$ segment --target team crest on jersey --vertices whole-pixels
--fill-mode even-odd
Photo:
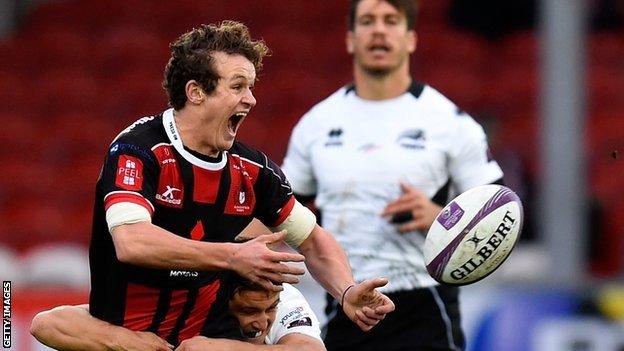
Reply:
[[[239,158],[232,158],[231,160],[229,169],[231,178],[231,184],[226,205],[224,209],[224,214],[239,215],[251,215],[255,207],[256,199],[253,187],[253,182],[257,177],[257,170],[252,172],[252,176],[247,170],[248,167],[243,166]]]
[[[335,129],[331,129],[328,133],[328,138],[325,144],[326,147],[333,146],[341,146],[343,145],[342,136],[343,132],[342,128],[333,128]]]
[[[119,155],[118,164],[116,174],[116,179],[115,183],[117,187],[127,190],[137,191],[142,189],[143,177],[143,163],[139,158],[128,155]]]
[[[424,149],[425,147],[426,139],[424,131],[421,129],[410,129],[404,131],[400,133],[397,139],[397,143],[401,146],[405,148],[412,149]]]

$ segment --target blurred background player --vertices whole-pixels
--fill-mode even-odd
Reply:
[[[263,57],[269,51],[263,42],[251,40],[247,27],[238,22],[225,21],[218,25],[203,25],[182,35],[171,46],[171,57],[165,69],[164,85],[171,108],[158,115],[142,118],[120,133],[110,146],[97,187],[90,257],[91,278],[90,313],[99,319],[137,331],[152,331],[174,345],[199,334],[210,337],[234,336],[231,321],[226,320],[227,292],[223,287],[223,276],[228,269],[270,290],[279,291],[282,283],[299,281],[290,274],[302,274],[301,268],[287,266],[281,262],[303,260],[322,286],[343,303],[351,320],[364,330],[368,330],[395,308],[390,300],[374,289],[387,283],[385,279],[375,279],[365,284],[354,284],[346,256],[331,235],[318,226],[312,213],[296,201],[288,183],[277,165],[260,152],[234,140],[242,122],[256,103],[252,92]],[[260,236],[245,243],[234,243],[234,238],[256,217],[278,234]],[[267,245],[283,240],[304,255],[271,251]]]
[[[269,349],[257,345],[280,345],[282,350],[305,351],[325,351],[320,335],[320,329],[318,320],[301,293],[295,287],[284,283],[284,290],[279,293],[265,289],[258,285],[239,279],[229,303],[229,311],[238,321],[244,342],[224,339],[212,339],[201,336],[194,337],[183,342],[176,350],[258,350]],[[117,350],[168,351],[174,349],[172,345],[150,332],[133,331],[102,321],[91,316],[88,311],[88,304],[77,306],[61,306],[38,314],[32,322],[31,333],[44,344],[58,350],[87,350],[96,351]]]
[[[384,289],[397,305],[397,311],[370,333],[363,333],[350,325],[349,319],[337,305],[335,299],[330,299],[326,340],[328,350],[460,350],[464,348],[464,337],[461,331],[457,288],[438,285],[427,273],[422,255],[422,247],[426,232],[452,192],[461,192],[478,185],[502,182],[503,173],[489,153],[484,131],[471,117],[430,86],[413,80],[409,71],[409,57],[416,50],[417,38],[414,28],[416,6],[414,0],[352,0],[350,4],[347,50],[353,57],[354,84],[342,88],[314,107],[302,118],[293,131],[283,167],[296,194],[308,201],[316,196],[315,204],[321,213],[323,225],[330,229],[347,253],[357,282],[382,273],[390,277],[390,282]]]

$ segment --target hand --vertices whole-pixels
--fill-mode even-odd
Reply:
[[[387,217],[398,214],[409,213],[413,217],[405,222],[397,225],[397,231],[404,233],[416,230],[425,231],[429,229],[435,219],[443,208],[434,203],[421,191],[403,182],[400,183],[403,194],[398,198],[387,205],[382,212],[382,216]]]
[[[386,296],[374,289],[384,286],[388,283],[388,278],[375,278],[355,285],[347,291],[344,297],[344,301],[343,310],[350,319],[357,324],[360,329],[364,331],[369,331],[382,320],[384,319],[386,314],[394,311],[395,307],[394,303]]]
[[[289,266],[281,262],[302,262],[306,258],[301,254],[271,251],[268,246],[281,241],[286,237],[286,230],[272,234],[262,235],[244,243],[237,244],[237,249],[230,259],[230,267],[240,275],[247,279],[260,285],[269,290],[276,291],[282,291],[281,283],[287,283],[294,284],[299,282],[298,278],[290,275],[302,275],[305,271],[301,268]]]
[[[117,335],[116,345],[119,345],[114,350],[123,351],[172,351],[175,347],[155,334],[150,332],[135,332],[127,330],[128,332]]]

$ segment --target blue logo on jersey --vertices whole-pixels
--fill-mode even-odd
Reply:
[[[397,143],[401,146],[405,148],[412,149],[424,149],[426,140],[425,134],[423,130],[419,129],[411,129],[402,132],[397,139]]]
[[[109,150],[111,156],[117,153],[132,152],[146,159],[153,159],[152,155],[148,152],[136,145],[132,144],[128,144],[120,142],[115,142]]]

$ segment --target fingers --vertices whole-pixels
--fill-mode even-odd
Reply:
[[[372,279],[368,279],[359,284],[360,285],[361,285],[363,290],[366,291],[371,291],[377,288],[384,286],[388,283],[388,279],[379,277]]]
[[[377,313],[377,311],[367,306],[366,306],[362,308],[362,311],[366,317],[370,318],[372,320],[376,320],[380,321],[384,319],[386,314],[387,313]]]
[[[267,279],[276,284],[288,283],[291,284],[296,284],[300,281],[299,280],[298,278],[290,275],[280,274],[272,272],[268,271],[270,272],[265,272],[262,276],[264,277],[263,278]]]
[[[281,263],[273,263],[267,267],[267,270],[276,273],[281,274],[302,275],[306,272],[303,268],[288,265]]]
[[[283,252],[276,252],[272,251],[271,254],[271,260],[275,262],[302,262],[305,260],[305,256],[301,255],[302,254]]]
[[[254,279],[256,280],[251,280],[255,283],[260,285],[265,289],[270,291],[279,292],[283,290],[283,286],[275,284],[269,280],[267,279]]]
[[[287,230],[283,230],[272,234],[267,234],[259,236],[258,238],[268,244],[275,243],[284,240],[287,234]]]
[[[408,183],[404,181],[400,181],[400,185],[401,189],[404,193],[421,193],[421,191],[416,188],[412,186]]]
[[[395,305],[390,298],[382,294],[382,299],[383,303],[375,307],[374,310],[375,314],[380,315],[384,315],[390,313],[395,310]]]
[[[369,317],[360,310],[356,310],[355,312],[356,318],[364,324],[368,326],[373,327],[379,323],[380,319],[369,318]]]

